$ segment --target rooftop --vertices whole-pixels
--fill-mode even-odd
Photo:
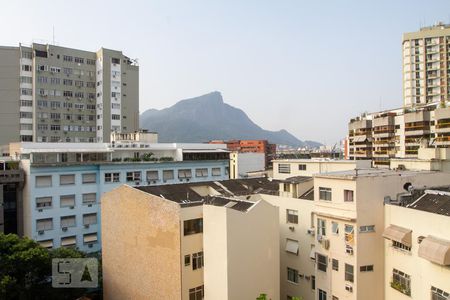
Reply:
[[[292,177],[287,178],[283,180],[282,181],[282,182],[291,183],[301,183],[311,181],[313,180],[313,178],[309,176],[294,176]]]
[[[225,207],[236,210],[242,212],[247,212],[256,202],[245,201],[245,200],[230,199],[222,197],[212,197],[206,199],[205,204],[210,205]]]
[[[337,163],[341,163],[354,164],[357,162],[353,160],[338,159],[324,158],[312,158],[310,159],[276,159],[271,162],[273,162],[284,163],[282,162],[295,163],[321,163],[326,162]]]
[[[222,198],[255,194],[265,194],[278,195],[279,181],[266,178],[249,178],[247,179],[241,179],[217,181],[203,182],[188,183],[154,186],[140,186],[135,188],[150,194],[182,204],[189,205],[200,205],[212,197]]]
[[[342,171],[338,171],[319,174],[315,175],[315,177],[326,178],[332,178],[343,179],[341,178],[353,179],[363,177],[375,177],[398,176],[412,176],[420,174],[426,174],[435,173],[437,172],[422,170],[396,170],[386,169],[370,168],[365,169],[357,169]]]
[[[449,191],[450,187],[445,188],[448,191],[437,190],[425,190],[424,194],[412,203],[406,206],[409,208],[447,216],[450,216],[450,193]]]

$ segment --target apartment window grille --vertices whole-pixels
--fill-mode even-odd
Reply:
[[[76,218],[73,214],[73,216],[67,216],[61,217],[60,224],[61,228],[68,227],[75,227],[76,225]]]
[[[192,254],[192,269],[194,270],[198,269],[203,268],[204,263],[203,262],[203,251],[200,252]]]
[[[364,266],[360,266],[360,272],[372,272],[374,270],[374,266],[372,265],[366,265]]]
[[[298,212],[297,210],[287,209],[286,212],[286,219],[287,223],[294,224],[298,224]]]
[[[52,197],[50,196],[46,196],[48,197],[40,197],[36,198],[36,207],[39,208],[48,208],[52,207]]]
[[[339,224],[336,222],[332,221],[332,233],[337,235],[338,233],[339,235]]]
[[[207,177],[208,175],[208,169],[206,168],[200,168],[202,169],[197,169],[195,170],[196,174],[196,177]]]
[[[332,269],[336,271],[340,270],[339,269],[339,261],[336,259],[332,259]]]
[[[73,174],[69,174],[67,175],[60,175],[60,185],[70,185],[75,184],[75,175]]]
[[[290,174],[291,172],[291,168],[290,164],[278,164],[278,172],[282,174]]]
[[[178,178],[181,179],[187,179],[192,177],[192,174],[191,169],[182,169],[178,170]]]
[[[410,295],[411,291],[410,283],[410,275],[407,274],[401,271],[394,268],[392,274],[392,278],[391,287],[407,295]]]
[[[204,298],[204,287],[203,285],[198,287],[190,289],[189,290],[189,300],[203,300]]]
[[[359,231],[360,233],[364,233],[375,232],[375,225],[366,225],[364,226],[360,226]]]
[[[184,227],[184,236],[201,233],[203,232],[203,220],[202,218],[198,218],[196,219],[186,220],[185,219],[183,229]]]
[[[327,256],[322,255],[318,253],[317,254],[317,259],[316,257],[317,265],[317,269],[324,272],[327,272],[327,268],[328,260]]]
[[[344,190],[344,201],[347,202],[353,202],[354,200],[354,191],[352,190]]]
[[[325,236],[326,234],[326,221],[323,219],[318,218],[317,221],[317,235],[320,236]]]
[[[84,214],[83,217],[83,225],[90,225],[97,224],[97,213],[91,213],[89,214]]]
[[[347,264],[345,264],[345,281],[354,282],[354,269],[353,265]]]
[[[126,181],[129,182],[140,181],[141,179],[141,172],[139,171],[134,171],[132,172],[127,172],[126,175]]]
[[[106,173],[105,172],[104,177],[105,182],[120,182],[120,173]]]
[[[45,219],[40,219],[36,221],[36,229],[37,231],[41,231],[52,230],[53,228],[53,220],[52,218],[49,218]]]
[[[433,286],[431,288],[431,299],[434,300],[450,300],[450,295],[449,293],[442,290]]]
[[[36,176],[35,181],[35,187],[51,187],[52,185],[52,176]]]
[[[82,195],[82,200],[83,204],[92,204],[96,202],[96,193],[87,193]]]
[[[75,205],[75,195],[61,195],[60,198],[60,207],[74,207]]]
[[[287,270],[287,279],[289,282],[298,283],[299,281],[298,274],[298,270],[294,269],[288,267]]]
[[[404,244],[396,241],[392,241],[392,247],[403,250],[407,251],[411,251],[411,247]]]
[[[173,180],[174,178],[174,171],[172,170],[163,170],[163,180],[165,181],[169,180]]]
[[[323,187],[319,187],[319,199],[322,200],[331,201],[332,199],[332,189],[330,188]]]

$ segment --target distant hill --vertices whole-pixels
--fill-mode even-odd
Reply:
[[[285,130],[275,131],[264,130],[253,122],[249,118],[242,110],[224,103],[222,96],[219,92],[213,92],[205,95],[180,101],[171,107],[160,110],[150,109],[140,115],[140,127],[152,131],[159,132],[159,142],[205,142],[211,140],[248,139],[267,139],[271,143],[301,147],[306,146],[314,148],[322,144],[312,141],[302,141],[297,138]]]

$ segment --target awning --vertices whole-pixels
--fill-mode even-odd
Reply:
[[[52,248],[53,246],[53,240],[46,240],[44,241],[40,241],[37,243],[41,244],[39,245],[45,248]]]
[[[76,245],[76,236],[72,236],[68,237],[62,238],[61,242],[61,246],[67,246]]]
[[[429,237],[424,238],[420,244],[419,247],[418,255],[423,258],[435,263],[446,266],[450,265],[450,241],[439,239],[431,236],[427,236]]]
[[[358,136],[354,138],[353,141],[356,142],[364,142],[367,138],[364,136]]]
[[[298,254],[299,246],[298,241],[288,239],[286,242],[286,251],[297,255]]]
[[[385,229],[383,233],[383,237],[384,237],[391,240],[396,241],[410,247],[412,246],[412,230],[398,226],[394,225],[390,225]]]

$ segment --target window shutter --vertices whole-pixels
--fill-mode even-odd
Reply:
[[[52,185],[52,176],[36,176],[36,187],[51,187]]]

